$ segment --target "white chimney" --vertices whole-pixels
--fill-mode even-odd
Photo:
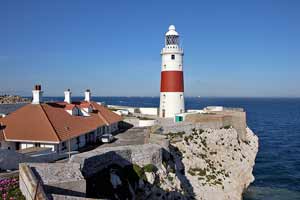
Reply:
[[[90,102],[91,98],[91,93],[89,89],[88,88],[85,92],[85,99],[84,100],[88,102]]]
[[[65,102],[69,104],[71,104],[72,103],[71,98],[71,92],[69,88],[67,91],[64,91],[65,98],[64,101]]]
[[[41,91],[41,85],[35,85],[34,90],[32,90],[33,96],[32,104],[40,104],[42,101],[42,97],[43,91]]]

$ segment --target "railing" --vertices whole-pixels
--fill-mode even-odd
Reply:
[[[164,47],[161,51],[161,53],[182,53],[183,55],[183,48],[178,48],[180,47],[174,48],[170,48]]]

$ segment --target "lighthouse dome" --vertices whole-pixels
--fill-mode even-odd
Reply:
[[[175,30],[175,26],[174,25],[170,25],[169,28],[169,30]]]
[[[170,25],[169,27],[169,31],[166,33],[166,37],[168,35],[173,35],[177,36],[180,34],[177,33],[174,25]]]

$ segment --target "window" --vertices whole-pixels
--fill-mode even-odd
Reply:
[[[171,59],[174,60],[175,60],[175,55],[171,55]]]
[[[162,109],[162,117],[165,118],[165,109]]]
[[[62,145],[62,150],[65,150],[66,148],[66,142],[63,142]]]
[[[169,35],[167,36],[166,37],[166,45],[178,45],[179,41],[179,36],[175,35]]]
[[[80,137],[77,137],[76,140],[77,144],[80,144]]]

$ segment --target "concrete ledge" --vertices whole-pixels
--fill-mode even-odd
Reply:
[[[109,147],[96,149],[91,151],[75,155],[71,157],[70,163],[76,163],[80,164],[82,173],[86,178],[91,176],[95,174],[99,171],[108,166],[112,164],[117,164],[123,166],[129,165],[133,163],[138,165],[143,166],[150,163],[159,166],[162,164],[162,155],[163,149],[160,145],[154,144],[145,144],[143,145],[122,146],[114,147]]]
[[[31,169],[27,164],[20,164],[19,167],[19,186],[22,193],[25,196],[26,200],[48,200],[48,198],[44,190],[42,182],[38,180],[38,179]]]

